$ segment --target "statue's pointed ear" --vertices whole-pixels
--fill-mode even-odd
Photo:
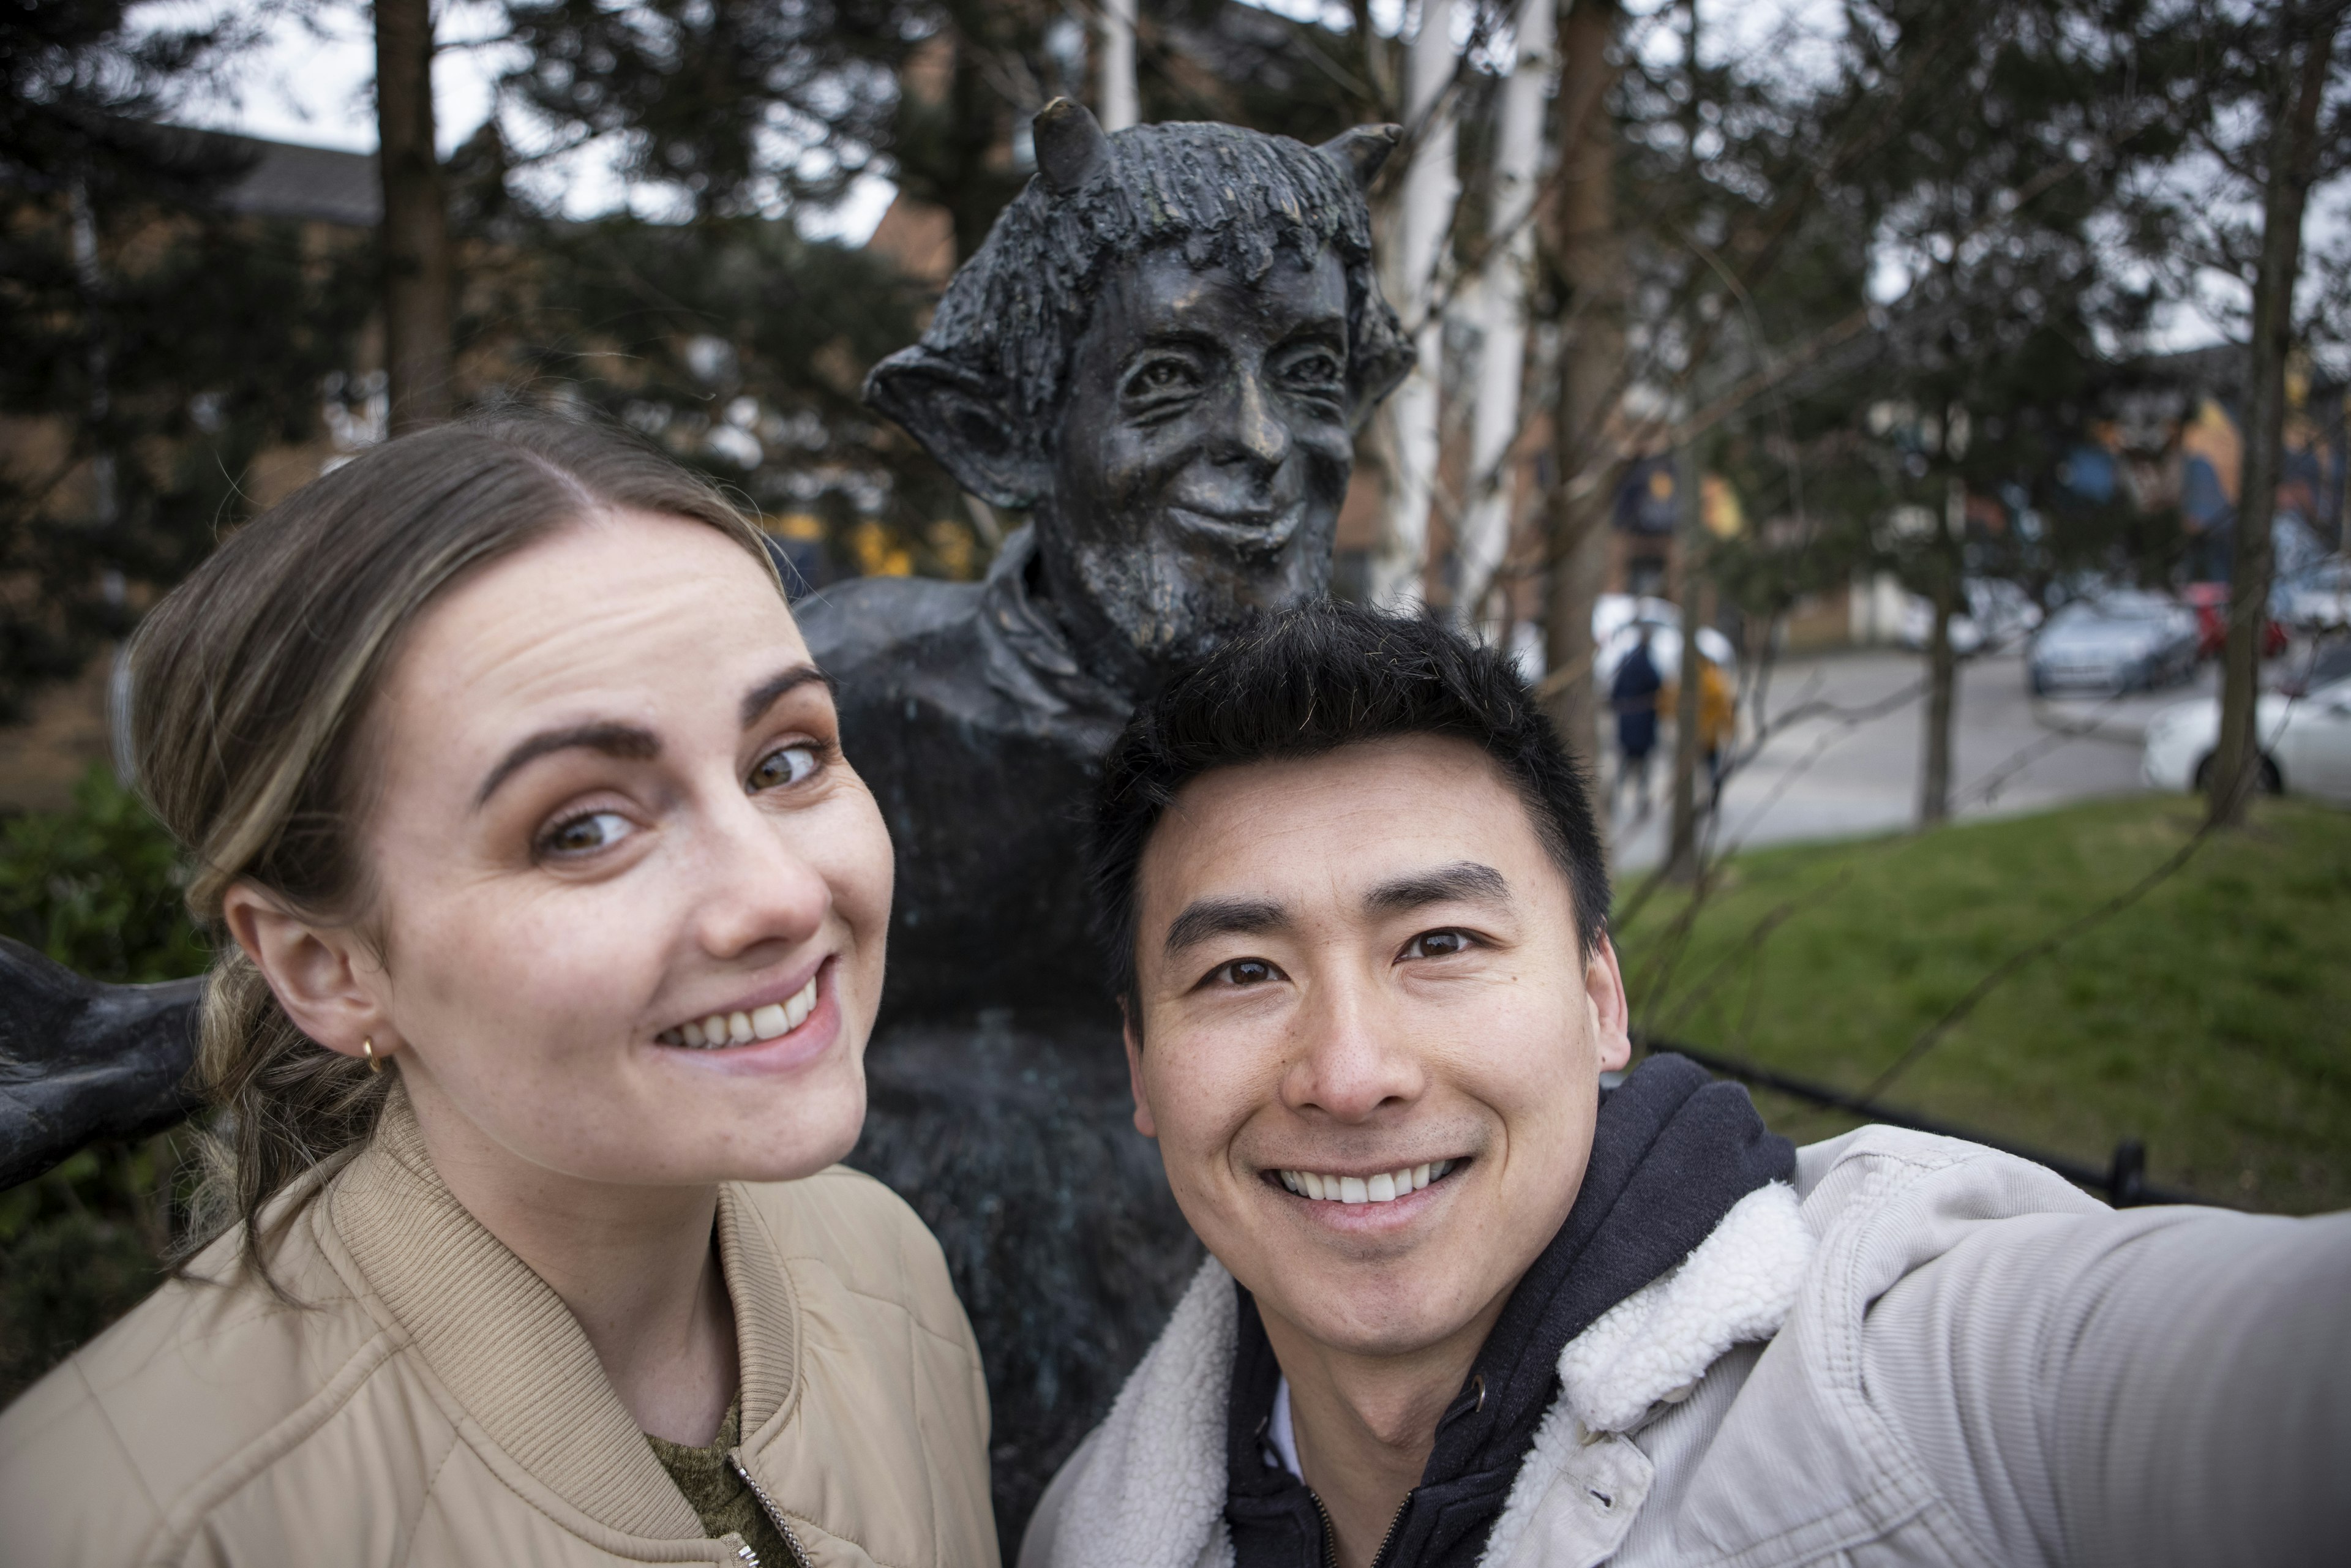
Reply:
[[[1038,169],[1057,195],[1066,195],[1079,189],[1108,165],[1110,154],[1107,135],[1089,109],[1065,97],[1056,97],[1035,115],[1031,128]]]
[[[1322,144],[1318,150],[1337,163],[1361,188],[1367,191],[1403,133],[1400,126],[1393,124],[1357,126]]]
[[[901,424],[966,487],[993,506],[1019,510],[1034,506],[1050,479],[1045,465],[1002,390],[988,378],[916,345],[889,356],[872,369],[862,393],[866,404]]]

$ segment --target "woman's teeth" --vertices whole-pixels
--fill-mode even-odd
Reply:
[[[1313,1200],[1334,1201],[1348,1205],[1388,1202],[1425,1187],[1453,1169],[1458,1161],[1444,1159],[1369,1177],[1330,1176],[1297,1169],[1280,1169],[1277,1174],[1282,1185],[1292,1193]]]
[[[752,1010],[716,1014],[657,1034],[658,1043],[692,1049],[716,1049],[773,1039],[799,1027],[813,1009],[817,998],[818,980],[813,977],[799,993],[781,1004],[771,1003]]]

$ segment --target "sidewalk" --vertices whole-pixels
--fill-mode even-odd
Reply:
[[[1923,738],[1925,661],[1901,651],[1870,650],[1776,661],[1762,705],[1771,732],[1759,753],[1744,760],[1727,784],[1715,849],[1869,835],[1906,828],[1915,822]],[[2022,813],[2089,797],[2140,791],[2139,761],[2146,723],[2160,708],[2217,691],[2217,667],[2202,665],[2193,682],[2150,694],[2033,700],[2026,690],[2021,655],[2011,653],[1962,665],[1954,728],[1953,808],[1958,819]],[[1669,719],[1652,763],[1653,808],[1647,820],[1635,824],[1630,793],[1621,801],[1614,830],[1614,864],[1620,872],[1648,868],[1662,859],[1670,811],[1672,728]],[[1612,732],[1595,750],[1604,796],[1617,767]],[[1751,692],[1742,693],[1741,750],[1755,745],[1757,707]]]

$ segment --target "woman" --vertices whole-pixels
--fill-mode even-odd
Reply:
[[[410,436],[361,455],[244,528],[148,617],[133,650],[141,785],[194,859],[191,906],[225,934],[207,989],[198,1074],[220,1113],[224,1227],[157,1295],[46,1379],[0,1419],[0,1508],[11,1561],[39,1563],[993,1564],[982,1371],[935,1243],[878,1184],[838,1167],[863,1119],[862,1055],[880,994],[893,862],[875,801],[838,751],[832,700],[793,623],[758,533],[717,495],[642,444],[569,423],[507,416]]]

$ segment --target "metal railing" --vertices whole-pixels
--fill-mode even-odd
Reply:
[[[2104,1171],[2064,1155],[2022,1145],[1977,1130],[1907,1112],[1760,1064],[1678,1041],[1635,1035],[1635,1044],[1644,1051],[1670,1051],[1684,1056],[1715,1074],[1874,1122],[1967,1141],[2029,1160],[2103,1197],[2116,1207],[2179,1204],[2210,1204],[2212,1200],[2182,1191],[2156,1186],[2145,1180],[2146,1155],[2141,1140],[2126,1137],[2116,1144],[2109,1165]]]

